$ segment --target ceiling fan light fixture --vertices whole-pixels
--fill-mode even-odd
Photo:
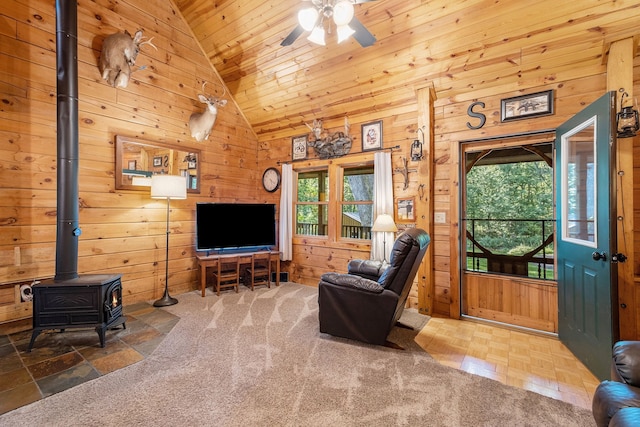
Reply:
[[[317,8],[307,8],[299,11],[298,14],[298,21],[305,31],[312,31],[314,28],[318,19],[319,14]]]
[[[325,46],[326,45],[325,40],[325,29],[320,26],[316,26],[312,31],[310,35],[306,38],[310,41],[319,45]]]
[[[350,23],[354,16],[354,7],[352,2],[348,0],[341,0],[336,3],[333,9],[333,18],[335,23],[338,27],[346,25]]]
[[[341,43],[346,40],[352,35],[356,32],[348,25],[341,25],[337,27],[338,43]]]

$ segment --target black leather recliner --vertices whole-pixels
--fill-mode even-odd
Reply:
[[[393,244],[389,264],[371,260],[351,260],[348,266],[348,274],[326,273],[322,275],[318,288],[319,316],[320,332],[377,345],[384,345],[389,333],[402,313],[415,276],[430,242],[430,237],[424,230],[412,227],[399,236]]]
[[[619,341],[613,347],[613,353],[611,375],[611,380],[606,380],[599,384],[595,391],[592,406],[592,412],[598,427],[609,427],[636,426],[640,425],[640,341]]]

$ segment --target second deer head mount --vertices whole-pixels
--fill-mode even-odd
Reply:
[[[227,100],[222,98],[226,92],[226,88],[224,88],[223,94],[219,97],[211,95],[206,95],[205,89],[206,81],[202,84],[202,92],[204,93],[198,95],[198,98],[202,103],[206,104],[206,108],[203,112],[191,114],[189,121],[191,136],[199,142],[206,140],[209,136],[217,117],[217,107],[223,107],[227,104]]]
[[[133,37],[126,29],[124,32],[119,32],[109,35],[104,39],[101,54],[98,65],[101,73],[102,78],[112,86],[125,88],[128,84],[132,70],[130,69],[134,65],[141,48],[144,44],[148,44],[157,50],[156,46],[151,43],[152,38],[143,42],[143,30],[138,30]]]
[[[312,146],[320,159],[326,159],[340,157],[349,153],[352,145],[352,139],[349,135],[350,125],[347,117],[345,115],[344,124],[344,132],[337,132],[330,134],[324,131],[322,120],[313,120],[313,126],[305,123],[312,132],[308,142],[308,146]]]

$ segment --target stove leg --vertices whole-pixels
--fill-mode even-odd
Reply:
[[[35,340],[39,334],[40,334],[41,330],[34,330],[31,337],[27,352],[29,352],[30,353],[33,347]]]
[[[105,334],[106,328],[96,327],[96,332],[98,333],[100,341],[100,345],[102,349],[103,348],[105,347]]]

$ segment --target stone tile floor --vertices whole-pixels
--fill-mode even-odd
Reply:
[[[177,323],[180,318],[145,302],[125,306],[126,330],[121,327],[106,332],[105,348],[100,347],[98,334],[93,328],[85,329],[67,329],[64,333],[57,330],[45,331],[38,336],[30,353],[27,350],[31,334],[31,319],[26,322],[15,322],[6,326],[0,325],[0,414],[9,411],[135,363],[150,355]]]

